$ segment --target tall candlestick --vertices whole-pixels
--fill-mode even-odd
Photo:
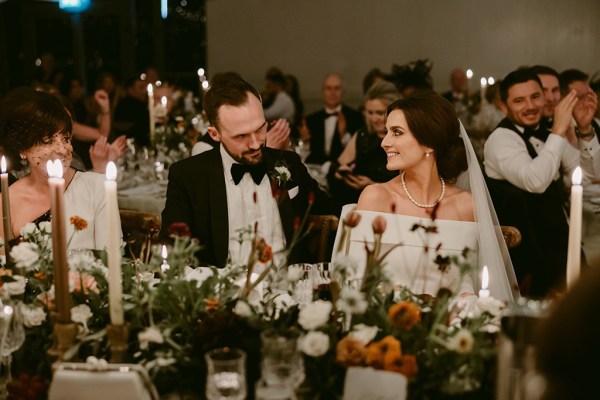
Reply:
[[[13,238],[11,220],[9,192],[9,183],[6,160],[3,155],[0,162],[1,165],[0,186],[2,193],[2,209],[4,244],[6,259],[7,264],[10,260],[10,248],[9,241]]]
[[[67,246],[65,226],[64,197],[65,182],[63,178],[63,167],[60,160],[50,161],[47,162],[51,200],[52,241],[53,253],[53,265],[55,296],[55,301],[58,311],[57,323],[71,323],[71,304],[69,292],[67,250]]]
[[[155,121],[154,98],[154,94],[152,82],[147,85],[148,101],[149,118],[150,138],[150,142],[153,146],[154,143],[155,131]]]
[[[490,293],[489,288],[488,290],[489,284],[489,276],[488,267],[484,265],[482,273],[482,281],[481,288],[479,291],[479,296],[480,298],[484,298],[489,297]]]
[[[487,79],[484,77],[483,76],[480,80],[481,89],[480,90],[480,99],[481,103],[484,103],[487,84]]]
[[[117,181],[116,183],[117,172],[115,164],[112,161],[107,164],[105,186],[106,209],[108,232],[108,242],[107,246],[108,254],[108,278],[109,300],[111,323],[114,325],[122,325],[124,320],[122,301],[122,285],[121,262],[120,240],[121,236],[120,227],[120,217],[117,198]]]
[[[197,72],[199,80],[199,108],[201,112],[203,108],[202,104],[205,88],[204,86],[207,81],[206,79],[205,72],[204,68],[199,68]]]
[[[582,199],[583,189],[581,185],[582,175],[581,167],[577,167],[573,173],[572,178],[570,205],[569,235],[568,242],[567,267],[567,287],[570,288],[578,280],[580,272],[581,239],[582,227]]]

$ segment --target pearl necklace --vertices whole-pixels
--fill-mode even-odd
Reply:
[[[407,188],[405,180],[405,171],[403,171],[401,175],[401,180],[404,191],[407,196],[412,203],[417,206],[421,208],[432,208],[436,206],[443,198],[445,194],[445,182],[443,178],[439,176],[442,188],[440,196],[433,204],[423,204],[419,203],[412,197]]]

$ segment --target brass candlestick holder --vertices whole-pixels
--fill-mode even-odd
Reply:
[[[59,362],[65,361],[64,353],[75,345],[78,330],[78,324],[71,322],[66,323],[60,322],[54,322],[54,344],[48,351],[51,361],[58,363]],[[73,357],[68,361],[75,361]]]
[[[120,325],[108,324],[106,328],[111,354],[110,363],[125,363],[127,356],[129,332],[129,324],[125,323]]]

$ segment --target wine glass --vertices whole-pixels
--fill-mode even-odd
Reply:
[[[12,353],[21,347],[25,340],[25,334],[20,307],[20,302],[8,300],[4,306],[0,307],[0,394],[0,398],[6,398],[2,396],[6,393],[6,384],[12,380],[11,368],[12,360]]]
[[[265,330],[260,334],[262,347],[261,352],[261,372],[262,378],[267,386],[281,388],[281,390],[289,390],[289,388],[297,388],[302,382],[305,376],[304,365],[302,355],[298,348],[298,342],[299,336],[298,332],[287,331],[283,332],[272,330]]]
[[[209,400],[241,400],[245,399],[247,394],[246,377],[246,354],[243,350],[225,347],[212,350],[205,354],[205,359],[207,363],[208,369],[206,389],[206,398]]]

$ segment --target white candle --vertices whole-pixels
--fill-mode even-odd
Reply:
[[[116,183],[117,172],[115,164],[112,161],[107,164],[105,186],[106,209],[108,232],[108,242],[107,247],[108,255],[108,280],[109,298],[110,316],[112,325],[122,325],[124,320],[122,301],[122,286],[121,263],[120,238],[121,238],[120,225],[120,217],[117,198],[117,181]]]
[[[163,273],[170,269],[170,266],[167,261],[167,255],[168,257],[166,245],[162,245],[162,249],[161,253],[163,261],[161,267],[161,269]]]
[[[9,262],[10,256],[10,249],[9,242],[12,238],[11,216],[9,194],[9,183],[6,160],[3,155],[0,162],[1,167],[0,182],[0,186],[2,193],[2,210],[4,242],[6,261]]]
[[[484,298],[489,297],[490,293],[488,289],[489,285],[489,276],[488,267],[484,265],[482,273],[482,279],[481,288],[479,291],[479,296],[480,298]]]
[[[50,188],[51,202],[52,237],[54,282],[55,292],[55,301],[58,313],[57,322],[64,323],[71,323],[71,304],[69,292],[67,250],[67,245],[65,227],[64,196],[65,182],[63,178],[63,167],[60,160],[51,161],[49,159],[47,163],[48,180]]]
[[[150,138],[150,143],[152,144],[154,143],[155,129],[155,120],[154,99],[154,95],[152,82],[147,85],[148,101],[149,118]]]
[[[483,76],[480,80],[481,89],[480,90],[480,99],[481,103],[484,103],[485,101],[485,95],[487,83],[487,79],[484,77]]]
[[[581,185],[582,175],[581,167],[577,167],[573,173],[572,180],[570,203],[569,236],[568,243],[567,266],[567,287],[570,288],[578,280],[580,272],[581,239],[582,227],[582,199],[583,189]]]

